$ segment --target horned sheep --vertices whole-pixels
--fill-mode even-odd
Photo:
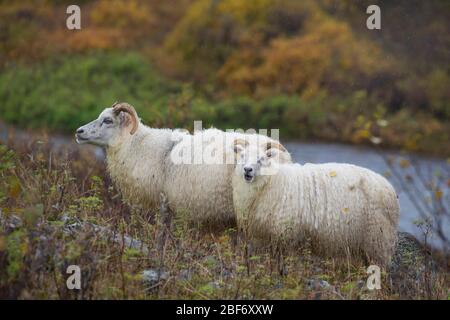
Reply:
[[[350,164],[338,163],[314,164],[278,164],[270,160],[279,150],[272,148],[262,153],[253,146],[247,146],[237,141],[235,148],[240,157],[232,179],[234,208],[236,213],[238,227],[249,237],[263,242],[295,248],[307,242],[316,253],[339,258],[355,258],[360,261],[376,263],[385,266],[390,260],[395,248],[399,215],[399,206],[395,190],[385,178],[370,170]]]

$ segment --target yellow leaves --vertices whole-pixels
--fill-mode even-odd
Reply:
[[[223,245],[228,245],[228,244],[230,240],[230,238],[228,234],[225,234],[221,236],[217,239],[220,244]]]
[[[322,90],[352,87],[381,71],[386,63],[380,56],[380,52],[375,44],[356,37],[349,24],[329,15],[313,1],[283,1],[259,0],[253,1],[225,0],[218,2],[207,0],[201,0],[195,2],[167,37],[165,43],[166,50],[180,57],[179,62],[189,68],[204,65],[205,57],[211,66],[209,71],[215,72],[220,83],[233,93],[252,94],[259,96],[267,96],[275,93],[296,94],[312,97]],[[288,16],[292,22],[288,24],[280,21]]]
[[[71,34],[69,38],[61,31],[59,35],[57,31],[50,36],[53,39],[59,40],[65,44],[66,48],[76,52],[84,52],[93,49],[108,49],[120,47],[123,47],[129,38],[124,38],[124,37],[119,30],[111,28],[91,27],[91,28]]]
[[[357,142],[358,142],[362,140],[370,138],[371,135],[369,130],[365,129],[358,129],[353,136],[353,139]]]
[[[411,151],[415,151],[418,149],[421,138],[422,140],[422,135],[418,133],[407,138],[405,144],[405,149]]]
[[[329,174],[330,177],[334,177],[338,174],[334,171],[331,171]]]
[[[226,0],[218,2],[218,8],[220,13],[223,14],[231,15],[239,22],[243,24],[250,22],[261,24],[265,22],[266,16],[270,8],[273,4],[273,0],[255,0],[251,1],[231,0]]]
[[[401,159],[399,162],[400,167],[403,168],[407,168],[411,165],[410,164],[409,160],[405,159]]]
[[[344,214],[348,214],[349,210],[349,208],[345,207],[346,208],[342,208],[341,212]]]
[[[371,132],[372,127],[373,123],[372,120],[368,119],[362,115],[361,115],[359,116],[358,116],[355,122],[355,131],[352,135],[351,137],[353,142],[356,143],[360,143],[368,140],[375,144],[378,144],[382,142],[381,138],[373,136]],[[365,92],[361,92],[361,97],[355,96],[355,100],[365,99]]]
[[[27,242],[25,241],[24,241],[20,243],[19,247],[20,253],[21,253],[23,257],[24,256],[27,254],[29,247]]]
[[[15,176],[11,176],[8,180],[9,187],[8,188],[8,196],[13,199],[16,199],[20,194],[22,189],[21,186],[19,179]]]
[[[154,15],[145,2],[140,2],[135,0],[119,1],[106,1],[97,1],[94,5],[91,11],[91,19],[96,25],[103,26],[110,28],[118,28],[118,29],[130,27],[142,27],[154,20]]]

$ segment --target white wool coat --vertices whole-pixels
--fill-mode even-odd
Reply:
[[[216,129],[209,129],[198,132],[193,135],[168,129],[154,129],[140,124],[135,134],[131,135],[127,133],[123,134],[119,143],[107,149],[107,167],[113,181],[129,203],[142,205],[148,208],[153,208],[159,206],[159,193],[166,194],[170,208],[175,212],[186,214],[189,220],[193,223],[213,229],[224,229],[235,226],[235,216],[233,207],[231,181],[234,168],[234,154],[233,147],[234,139],[238,137],[245,138],[251,143],[262,143],[273,140],[265,136],[226,132]],[[197,150],[192,150],[190,142],[196,146],[201,145],[206,155],[210,149],[217,149],[212,158],[218,160],[225,157],[233,157],[229,165],[224,162],[217,164],[174,163],[173,159],[176,154],[190,153],[192,160],[198,156]],[[280,161],[285,162],[292,162],[289,152],[283,152]]]
[[[357,257],[384,265],[389,262],[395,247],[399,214],[399,206],[396,193],[391,184],[382,176],[367,169],[350,164],[329,163],[325,164],[281,164],[274,175],[259,176],[250,184],[243,179],[241,172],[237,170],[233,176],[233,198],[238,226],[254,238],[271,242],[276,241],[291,245],[300,244],[309,239],[314,250],[319,253],[337,257]]]

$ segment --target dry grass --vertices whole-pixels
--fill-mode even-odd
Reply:
[[[338,265],[331,259],[320,259],[312,256],[307,247],[299,253],[282,256],[264,252],[257,254],[249,254],[246,243],[232,230],[217,234],[201,233],[180,215],[174,218],[168,231],[158,212],[147,212],[123,204],[106,173],[104,164],[85,149],[63,150],[54,153],[44,139],[23,145],[0,145],[0,208],[2,216],[0,227],[0,298],[25,299],[391,299],[405,298],[426,299],[448,299],[449,282],[445,272],[440,273],[429,290],[408,289],[401,292],[390,285],[388,274],[382,274],[382,290],[369,291],[366,287],[366,267],[361,265]],[[66,267],[73,264],[80,265],[82,272],[82,290],[71,290],[66,289]],[[127,247],[108,233],[96,231],[93,225],[105,227],[112,232],[142,240],[141,248],[146,247],[148,251]],[[142,271],[146,269],[161,270],[161,277],[152,282],[143,282]],[[71,233],[69,225],[80,223],[77,229]]]

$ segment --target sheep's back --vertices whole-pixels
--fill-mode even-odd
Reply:
[[[273,140],[266,136],[251,134],[244,134],[236,132],[226,132],[216,129],[209,129],[184,137],[180,144],[175,147],[172,152],[182,153],[187,152],[190,156],[190,163],[173,164],[171,160],[167,160],[167,178],[165,188],[171,207],[181,213],[185,213],[191,221],[202,226],[206,226],[213,229],[224,229],[235,225],[236,218],[234,209],[231,182],[235,165],[234,140],[238,138],[245,139],[251,144],[262,144]],[[291,162],[290,154],[287,151],[279,161]],[[202,159],[207,159],[213,162],[201,163]],[[195,149],[201,146],[201,150]],[[196,146],[191,149],[192,145]]]
[[[244,199],[247,204],[253,202],[253,208],[238,215],[238,224],[240,219],[245,214],[252,233],[260,237],[268,239],[273,238],[281,239],[291,244],[302,242],[307,238],[320,249],[333,253],[339,252],[349,247],[356,251],[365,250],[367,232],[371,232],[372,226],[385,228],[386,237],[395,240],[391,234],[395,231],[398,221],[398,203],[394,189],[385,178],[367,169],[347,164],[330,164],[280,165],[278,173],[267,178],[267,184],[259,193],[255,193],[249,198],[245,199],[251,192],[244,195],[243,189],[236,195],[237,199]]]

